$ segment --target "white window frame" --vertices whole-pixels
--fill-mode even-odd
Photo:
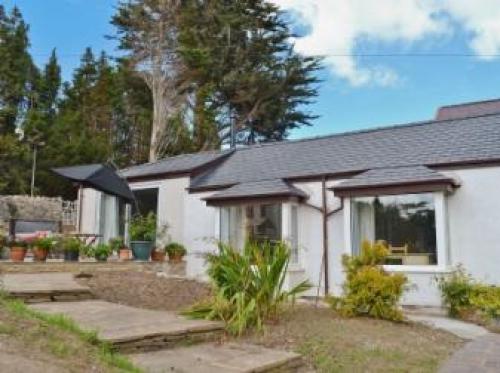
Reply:
[[[161,180],[156,180],[152,181],[147,181],[141,182],[129,183],[129,187],[132,192],[135,191],[149,189],[158,189],[157,205],[157,209],[156,220],[157,230],[159,230],[165,225],[167,225],[164,210],[160,209],[160,206],[165,206],[166,204],[164,200],[166,193],[164,193],[165,186],[163,184]],[[129,223],[131,219],[132,207],[131,205],[127,213],[128,214],[127,219]],[[128,224],[127,225],[127,231],[128,229]]]
[[[435,213],[436,235],[436,244],[437,264],[433,265],[384,265],[383,268],[390,272],[426,273],[434,273],[445,272],[449,270],[449,259],[447,219],[446,197],[444,192],[432,192],[434,203]],[[344,207],[344,227],[345,249],[345,253],[349,255],[353,255],[352,238],[353,234],[351,220],[352,219],[351,198],[346,197]],[[401,195],[406,194],[415,194],[413,193],[401,193]]]

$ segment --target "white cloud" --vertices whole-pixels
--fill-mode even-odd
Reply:
[[[360,42],[365,41],[377,43],[400,43],[409,45],[432,36],[438,36],[452,32],[457,23],[468,32],[470,48],[479,55],[500,53],[500,0],[273,0],[276,4],[291,12],[295,20],[308,30],[304,36],[295,40],[297,50],[303,54],[324,56],[326,64],[334,75],[345,79],[355,86],[368,84],[391,85],[398,81],[398,74],[387,66],[361,64],[353,54],[359,51]]]

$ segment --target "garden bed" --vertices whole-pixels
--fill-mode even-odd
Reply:
[[[77,281],[89,287],[94,295],[100,299],[136,307],[163,310],[181,310],[210,295],[210,287],[206,284],[197,281],[178,278],[166,278],[151,272],[123,271],[99,271],[93,273],[91,277],[78,278]]]

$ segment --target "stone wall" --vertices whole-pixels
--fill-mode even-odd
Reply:
[[[5,195],[0,197],[0,234],[4,234],[8,232],[8,223],[11,218],[22,219],[38,219],[60,221],[62,220],[63,210],[63,200],[58,197],[54,198],[48,197],[32,197],[24,195]]]

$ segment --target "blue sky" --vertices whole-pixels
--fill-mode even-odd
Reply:
[[[499,17],[497,13],[486,8],[490,6],[500,9],[500,0],[478,0],[470,3],[484,3],[486,7],[482,13],[468,11],[466,0],[457,0],[446,8],[411,8],[394,10],[396,0],[384,0],[372,1],[377,7],[366,19],[367,0],[279,0],[274,0],[292,13],[297,30],[305,30],[303,39],[296,41],[297,49],[306,54],[321,54],[326,56],[325,67],[320,76],[323,80],[316,103],[308,109],[320,116],[312,127],[295,130],[291,138],[306,137],[432,118],[439,105],[500,97],[500,29],[488,29],[490,17]],[[9,8],[17,3],[30,27],[31,51],[40,66],[46,61],[52,48],[56,48],[63,71],[63,77],[69,80],[85,46],[90,46],[96,51],[104,50],[111,54],[116,53],[116,43],[104,37],[114,32],[109,22],[117,1],[109,0],[1,0]],[[340,10],[344,16],[325,18],[325,14],[339,14]],[[403,8],[410,4],[418,0],[405,0]],[[403,54],[403,56],[380,56],[380,54]],[[362,10],[354,4],[361,1]],[[456,56],[434,56],[444,53]]]

